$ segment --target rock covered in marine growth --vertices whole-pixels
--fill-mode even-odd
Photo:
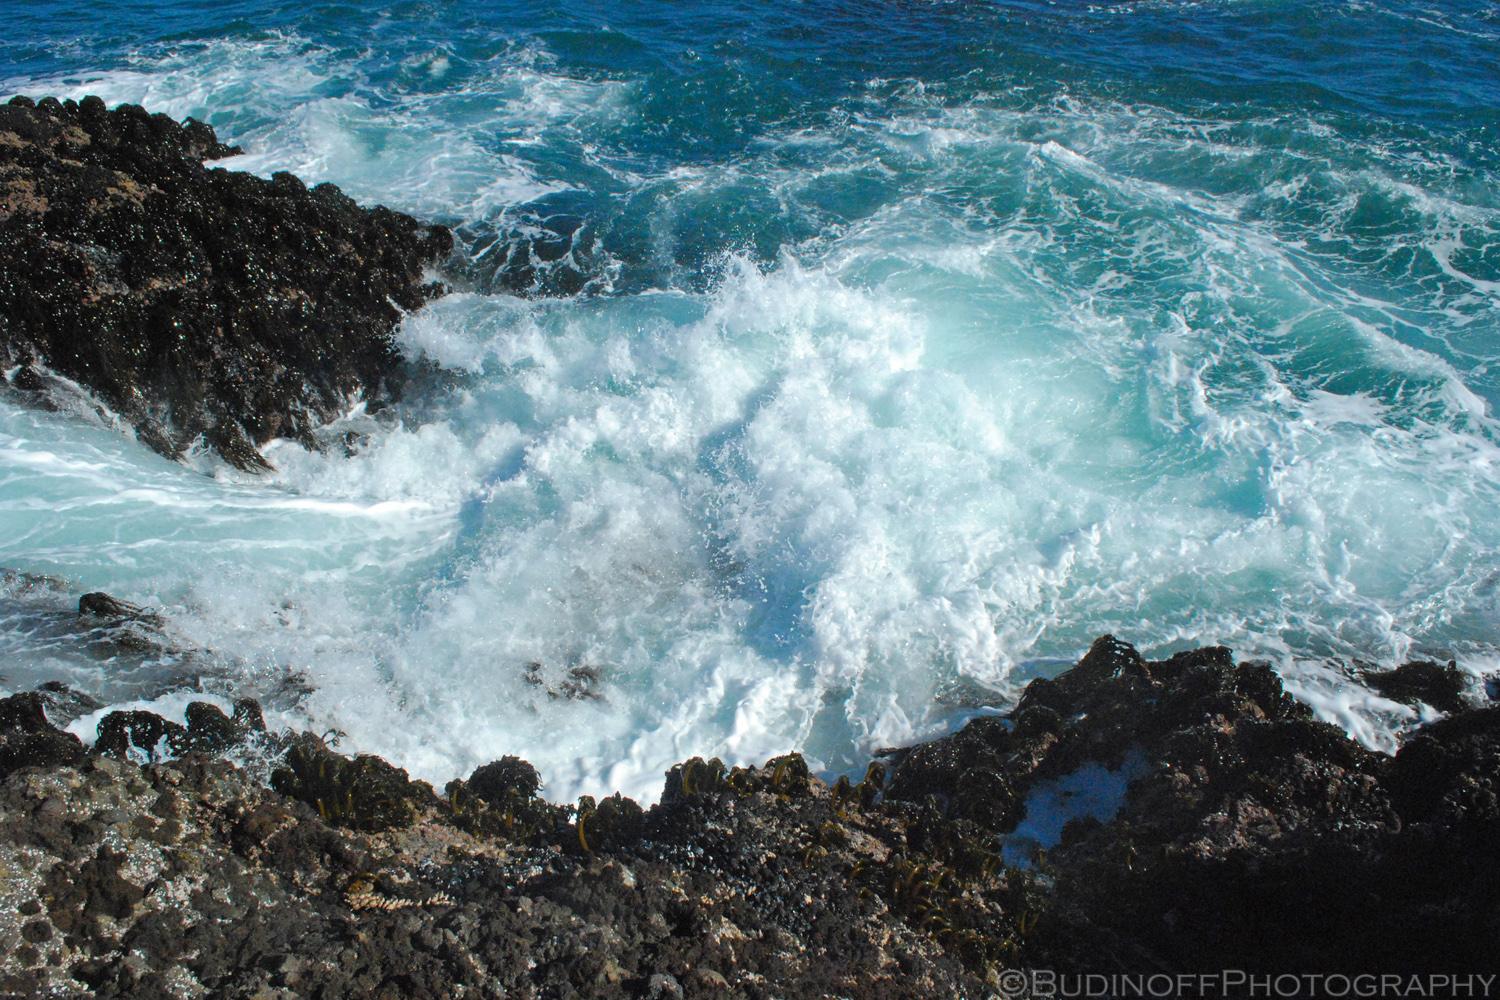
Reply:
[[[452,251],[451,233],[381,207],[363,209],[329,183],[309,189],[289,173],[266,179],[203,164],[239,152],[219,142],[211,126],[190,120],[182,124],[129,104],[110,112],[98,97],[64,103],[18,97],[0,108],[0,356],[13,389],[44,402],[58,374],[83,385],[135,427],[140,439],[167,456],[177,456],[199,437],[241,469],[265,466],[255,446],[279,436],[313,444],[313,428],[343,411],[354,393],[376,404],[399,395],[403,375],[392,332],[403,310],[415,309],[441,290],[424,272]]]
[[[1027,943],[1036,966],[1094,972],[1204,969],[1410,971],[1493,969],[1500,963],[1500,871],[1493,862],[1500,844],[1500,708],[1450,703],[1459,714],[1414,730],[1394,758],[1367,750],[1288,695],[1269,665],[1234,662],[1228,650],[1216,646],[1149,663],[1127,644],[1106,636],[1070,672],[1030,684],[1009,718],[978,720],[953,736],[901,753],[890,796],[933,799],[948,817],[971,817],[1002,834],[1025,828],[1029,810],[1056,805],[1058,790],[1086,791],[1074,778],[1086,774],[1097,786],[1118,775],[1123,792],[1112,815],[1075,817],[1033,862],[1049,888]],[[1464,685],[1429,663],[1393,672],[1404,678],[1440,678],[1443,692]]]
[[[85,758],[84,748],[77,737],[53,727],[45,714],[46,701],[43,692],[25,692],[0,701],[0,778],[23,767],[42,767],[77,764]]]
[[[189,706],[185,726],[140,711],[106,715],[92,751],[48,724],[46,698],[23,693],[0,704],[0,995],[386,997],[980,998],[1006,991],[1008,969],[1141,974],[1240,970],[1401,973],[1494,970],[1499,927],[1494,850],[1500,842],[1500,707],[1470,707],[1414,731],[1394,759],[1365,750],[1287,695],[1273,671],[1212,647],[1153,662],[1106,636],[1069,672],[1032,683],[1009,716],[979,719],[949,737],[889,754],[859,781],[821,782],[796,753],[745,768],[694,758],[670,770],[661,802],[647,811],[619,796],[564,805],[543,800],[536,770],[507,757],[448,784],[444,796],[378,757],[346,757],[315,736],[267,734],[254,704]],[[1118,801],[1067,823],[1044,850],[1013,858],[1013,847],[1084,773],[1118,788]],[[219,755],[273,761],[270,786]]]
[[[672,770],[664,803],[647,811],[618,795],[561,806],[540,799],[536,772],[522,760],[505,758],[449,784],[445,797],[379,758],[343,756],[312,735],[276,736],[247,725],[227,748],[238,758],[246,742],[283,751],[268,786],[220,759],[207,738],[224,730],[223,715],[203,702],[189,709],[187,727],[143,712],[112,713],[101,721],[94,750],[55,759],[32,758],[0,779],[0,895],[16,904],[0,911],[0,995],[449,998],[454,997],[981,997],[1013,938],[1011,891],[994,852],[950,829],[922,829],[932,816],[922,807],[873,808],[878,789],[824,785],[795,754],[746,769],[695,759]],[[0,714],[16,703],[36,729],[28,695],[0,702]]]

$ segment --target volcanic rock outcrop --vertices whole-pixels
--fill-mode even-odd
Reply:
[[[1029,684],[1013,712],[976,719],[947,738],[882,753],[859,780],[821,781],[796,753],[744,768],[694,757],[669,771],[660,803],[648,809],[618,795],[553,804],[527,761],[507,756],[437,790],[374,755],[348,756],[312,733],[269,732],[256,702],[190,703],[180,721],[140,710],[104,713],[86,747],[78,722],[104,706],[56,680],[0,700],[0,997],[449,998],[916,998],[1013,996],[1020,968],[1066,973],[1491,973],[1500,962],[1500,712],[1456,665],[1421,662],[1364,677],[1387,696],[1450,714],[1411,731],[1394,758],[1366,750],[1288,695],[1274,671],[1215,646],[1152,662],[1106,635],[1068,672]],[[208,127],[124,107],[16,99],[0,109],[0,353],[9,390],[43,404],[73,383],[87,387],[161,453],[176,456],[200,437],[238,467],[262,465],[256,446],[275,436],[305,441],[356,392],[375,402],[395,396],[405,376],[390,334],[400,315],[438,292],[424,269],[451,251],[450,234],[383,209],[363,210],[331,186],[205,168],[202,161],[232,154]],[[4,593],[45,604],[48,634],[114,658],[133,652],[177,658],[161,615],[97,592],[64,602],[65,581],[0,570]],[[581,665],[546,690],[560,700],[592,696],[600,673]],[[204,677],[187,669],[171,690],[198,688]]]
[[[1272,670],[1209,647],[1153,663],[1106,636],[1068,673],[1032,683],[1009,716],[978,719],[953,736],[889,754],[859,781],[821,782],[795,754],[736,769],[696,758],[671,769],[660,804],[646,810],[619,796],[559,805],[540,798],[536,770],[511,756],[439,792],[376,756],[347,757],[310,734],[268,733],[254,704],[191,706],[183,725],[137,711],[104,716],[92,750],[49,725],[46,698],[22,693],[0,702],[0,996],[89,995],[104,997],[991,997],[1017,968],[1073,972],[1494,972],[1500,913],[1493,858],[1500,836],[1500,707],[1470,707],[1414,731],[1393,759],[1361,748],[1286,694]],[[1064,823],[1054,843],[1033,837],[1082,774],[1116,790],[1115,801]]]
[[[0,107],[0,356],[11,389],[45,405],[72,381],[83,386],[134,427],[141,441],[174,458],[200,438],[232,464],[247,469],[265,467],[257,446],[277,436],[314,444],[313,428],[344,411],[354,395],[376,405],[399,396],[404,374],[391,334],[403,311],[417,308],[441,290],[428,269],[452,252],[451,233],[381,207],[364,209],[329,183],[310,188],[288,173],[268,179],[203,165],[239,151],[219,142],[211,126],[190,120],[182,124],[129,104],[112,111],[92,96],[78,103],[17,97]]]
[[[1032,808],[1089,791],[1073,778],[1120,787],[1113,815],[1074,817],[1033,864],[1050,888],[1027,945],[1036,966],[1092,972],[1252,970],[1394,972],[1495,969],[1500,956],[1489,944],[1500,932],[1500,873],[1491,862],[1500,841],[1500,707],[1451,703],[1457,714],[1413,731],[1394,758],[1365,749],[1284,692],[1276,674],[1266,664],[1234,662],[1228,649],[1212,646],[1150,663],[1125,644],[1106,636],[1073,668],[1055,679],[1033,681],[1007,719],[978,720],[953,736],[901,753],[890,796],[934,798],[948,817],[969,817],[995,831],[1014,831]],[[1401,674],[1422,675],[1424,664]]]

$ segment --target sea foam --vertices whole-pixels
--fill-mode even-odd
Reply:
[[[1363,689],[1350,662],[1453,656],[1472,672],[1494,670],[1500,487],[1492,355],[1500,216],[1436,155],[1356,129],[1333,113],[1256,109],[1217,114],[1071,89],[988,89],[957,99],[916,79],[873,79],[820,114],[773,124],[724,152],[712,121],[682,125],[691,156],[637,149],[631,136],[671,131],[645,76],[575,72],[535,40],[482,54],[425,46],[389,59],[285,35],[141,49],[117,68],[5,83],[5,89],[101,95],[211,120],[247,153],[226,166],[336,181],[355,196],[457,223],[470,258],[454,293],[402,322],[403,349],[449,369],[450,379],[373,418],[356,402],[328,437],[356,439],[353,453],[272,442],[267,477],[162,461],[107,425],[0,404],[0,560],[164,607],[183,643],[214,652],[200,685],[217,697],[258,694],[283,723],[333,730],[438,782],[508,752],[535,761],[555,797],[622,791],[652,800],[669,765],[695,753],[743,763],[798,748],[826,774],[859,769],[873,749],[918,740],[1010,703],[1025,682],[1072,661],[1098,633],[1112,632],[1154,654],[1215,641],[1269,661],[1320,714],[1382,749],[1424,714]],[[523,298],[489,292],[479,263],[512,240],[557,231],[569,211],[586,217],[566,260],[594,277],[585,295]],[[14,687],[58,674],[83,682],[112,668],[39,640],[25,607],[0,623]],[[182,697],[139,688],[118,697],[180,712]]]

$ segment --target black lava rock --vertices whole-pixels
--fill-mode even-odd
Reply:
[[[97,97],[77,103],[17,98],[0,108],[0,360],[13,372],[11,388],[40,399],[50,384],[39,365],[82,384],[134,426],[142,442],[174,458],[200,437],[234,466],[264,468],[257,446],[277,436],[312,444],[314,427],[343,411],[354,393],[376,405],[399,395],[404,375],[391,334],[403,310],[414,310],[440,291],[425,270],[452,252],[452,234],[381,207],[363,209],[329,183],[310,188],[286,173],[270,179],[203,166],[203,162],[235,153],[205,123],[176,121],[129,104],[110,112]]]
[[[266,739],[250,701],[228,716],[203,702],[189,708],[187,729],[141,712],[106,717],[92,754],[49,726],[39,694],[0,700],[0,761],[16,738],[48,737],[63,752],[0,775],[0,850],[13,907],[0,912],[0,991],[15,995],[488,997],[879,998],[980,997],[1001,994],[1016,968],[1091,973],[1494,971],[1500,895],[1500,708],[1468,709],[1412,732],[1395,758],[1364,749],[1287,695],[1273,670],[1213,647],[1154,662],[1106,636],[1070,672],[1031,685],[1010,715],[975,720],[954,736],[892,753],[858,782],[823,783],[795,753],[743,768],[694,757],[669,771],[661,803],[647,810],[618,795],[568,806],[545,803],[531,765],[508,757],[449,784],[447,799],[378,757],[345,757],[307,733],[271,739],[285,754],[270,786],[213,755],[236,739]],[[1073,820],[1031,869],[1001,864],[1001,840],[1037,806],[1036,789],[1078,773],[1130,767],[1117,812]],[[149,756],[176,746],[188,751],[173,761]]]
[[[1466,676],[1452,661],[1445,666],[1431,661],[1413,661],[1389,671],[1373,671],[1364,674],[1362,679],[1380,693],[1393,700],[1409,704],[1425,703],[1443,712],[1451,713],[1461,711],[1465,706],[1464,696],[1469,686]]]
[[[155,761],[186,752],[190,746],[187,729],[181,725],[146,711],[116,711],[106,714],[98,725],[95,747],[96,752],[123,759],[135,758],[147,761]]]
[[[378,831],[406,825],[413,821],[421,804],[432,799],[431,788],[410,782],[406,772],[373,755],[362,755],[351,759],[331,751],[318,739],[305,735],[291,743],[282,766],[272,774],[272,785],[277,791],[314,807],[325,821],[357,830]]]
[[[47,767],[78,764],[84,757],[84,749],[77,737],[53,727],[46,717],[44,695],[37,692],[26,692],[0,700],[0,778],[23,767]]]
[[[539,774],[530,763],[513,756],[507,756],[476,769],[468,779],[467,788],[471,794],[493,805],[501,805],[516,799],[529,799],[537,795],[541,785]]]

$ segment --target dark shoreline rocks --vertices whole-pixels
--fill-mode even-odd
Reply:
[[[564,805],[547,802],[528,763],[507,757],[438,792],[376,756],[347,757],[310,734],[268,734],[253,702],[227,713],[200,702],[182,725],[141,712],[106,715],[92,750],[49,726],[40,694],[0,700],[0,899],[0,995],[273,997],[988,997],[1013,969],[1132,974],[1216,971],[1382,973],[1495,971],[1500,920],[1500,706],[1470,707],[1413,731],[1394,758],[1367,751],[1286,694],[1271,669],[1211,647],[1152,662],[1106,636],[1070,671],[1029,685],[1015,710],[873,763],[864,781],[824,784],[795,753],[744,769],[696,758],[672,768],[660,804],[646,810],[619,796]],[[1008,848],[1060,789],[1087,775],[1123,777],[1111,808],[1065,822],[1057,839],[1021,861]]]
[[[1091,765],[1117,769],[1130,754],[1144,761],[1108,820],[1082,818],[1067,824],[1038,867],[1052,882],[1031,942],[1038,965],[1090,972],[1235,968],[1267,971],[1472,969],[1500,965],[1491,943],[1500,932],[1500,873],[1492,863],[1500,836],[1500,707],[1457,706],[1458,714],[1414,730],[1394,758],[1369,751],[1288,695],[1267,664],[1235,663],[1228,650],[1215,646],[1148,663],[1128,646],[1106,637],[1071,671],[1027,686],[1007,729],[972,727],[908,754],[897,773],[896,790],[909,785],[942,795],[947,813],[1000,815],[999,828],[1025,814],[1026,790]]]
[[[128,104],[110,112],[98,98],[64,102],[19,97],[0,107],[0,357],[11,390],[46,406],[68,391],[67,379],[83,386],[133,427],[143,443],[175,458],[199,439],[242,470],[266,467],[256,447],[277,436],[313,445],[316,426],[343,413],[355,394],[375,405],[399,397],[405,375],[391,334],[403,311],[416,309],[442,290],[426,270],[452,253],[452,234],[381,207],[364,209],[329,183],[310,188],[288,173],[268,179],[203,165],[239,151],[220,143],[211,127],[192,120],[182,123]]]

